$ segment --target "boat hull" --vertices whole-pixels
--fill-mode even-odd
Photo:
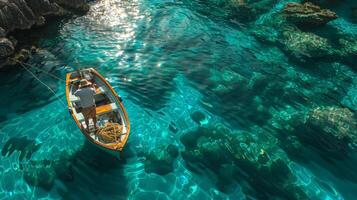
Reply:
[[[99,74],[95,69],[89,68],[67,74],[66,79],[66,95],[69,109],[70,113],[79,129],[80,129],[82,133],[89,141],[93,145],[105,152],[116,157],[120,158],[120,153],[126,144],[128,138],[130,133],[130,122],[126,111],[122,103],[121,99],[114,90],[104,77]],[[121,132],[116,128],[119,138],[116,139],[117,142],[108,142],[100,141],[97,136],[95,131],[91,133],[85,130],[84,116],[78,109],[78,100],[73,94],[78,88],[78,83],[74,82],[83,79],[82,70],[92,76],[92,82],[102,87],[96,88],[96,94],[100,95],[108,104],[96,106],[96,113],[98,122],[103,122],[100,128],[104,128],[105,127],[104,123],[106,119],[108,123],[114,120],[114,122],[120,124],[121,128]],[[107,116],[111,116],[104,119],[102,119],[102,116]],[[97,99],[94,101],[97,103]]]

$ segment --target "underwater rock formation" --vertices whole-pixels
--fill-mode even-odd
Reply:
[[[337,152],[343,152],[351,146],[357,146],[357,119],[354,114],[350,110],[346,108],[330,107],[317,107],[309,112],[307,116],[306,125],[312,130],[316,133],[320,134],[319,139],[323,144],[322,146],[330,149],[325,149],[327,150]]]
[[[4,59],[0,63],[8,62],[4,58],[8,57],[14,54],[14,48],[16,45],[14,42],[5,38],[6,34],[16,30],[20,30],[29,29],[33,26],[40,26],[45,24],[47,16],[64,16],[72,13],[73,12],[85,12],[89,10],[89,7],[86,0],[77,0],[73,1],[67,0],[56,0],[52,1],[42,0],[4,0],[0,2],[0,37],[2,37],[0,40],[0,59]]]
[[[330,21],[336,19],[337,19],[337,14],[327,9],[322,9],[318,6],[315,5],[311,3],[306,3],[302,4],[298,3],[289,3],[287,4],[286,4],[283,10],[284,15],[286,16],[287,20],[292,22],[296,24],[296,25],[313,26],[319,26],[324,25]]]
[[[166,146],[162,146],[150,152],[146,155],[145,156],[145,171],[148,173],[156,173],[160,175],[168,174],[174,170],[174,162],[178,156],[179,152],[177,146],[171,144]]]
[[[316,107],[307,112],[301,112],[291,115],[288,120],[283,121],[279,124],[286,124],[280,128],[282,143],[289,143],[288,147],[288,151],[294,154],[298,155],[300,150],[309,146],[318,150],[323,157],[329,160],[333,158],[342,158],[348,156],[351,149],[355,149],[357,145],[357,119],[354,113],[347,108],[333,107]]]
[[[310,186],[299,183],[299,177],[294,174],[294,170],[290,167],[294,165],[278,147],[277,149],[276,140],[266,135],[262,134],[257,135],[245,132],[232,131],[220,123],[214,126],[203,127],[195,131],[189,132],[185,134],[181,137],[181,141],[184,145],[185,149],[182,153],[183,158],[190,169],[197,172],[202,168],[207,168],[212,170],[218,178],[217,186],[221,188],[235,181],[242,182],[247,181],[256,191],[256,196],[262,199],[267,199],[275,197],[286,199],[308,199],[312,197],[309,191]],[[319,184],[310,179],[314,187],[320,188]]]
[[[353,67],[357,67],[353,59],[357,54],[357,41],[356,36],[346,33],[342,30],[336,29],[333,33],[325,34],[321,33],[317,34],[314,32],[306,30],[301,30],[300,27],[287,20],[283,11],[280,13],[275,13],[254,24],[254,28],[251,33],[258,40],[267,44],[276,46],[285,52],[288,56],[296,61],[304,63],[317,60],[322,58],[329,61],[345,63]],[[325,27],[320,27],[319,32],[320,31]]]
[[[301,61],[306,59],[319,58],[325,58],[329,56],[337,56],[334,48],[327,39],[312,33],[299,31],[295,29],[291,30],[287,30],[283,31],[281,36],[278,41],[282,45],[283,49],[287,52],[293,57]]]
[[[269,110],[269,105],[277,93],[284,94],[283,90],[284,86],[281,82],[273,81],[274,77],[264,74],[256,72],[249,75],[231,70],[227,69],[223,70],[210,69],[210,76],[207,81],[205,90],[212,92],[215,96],[214,102],[209,97],[203,100],[202,104],[207,110],[220,115],[229,120],[234,120],[240,127],[248,127],[256,122],[261,125],[267,122],[271,117]],[[204,101],[210,102],[211,106],[204,105]],[[285,95],[280,98],[286,98]],[[262,98],[263,95],[267,98]],[[255,92],[259,90],[259,93]]]

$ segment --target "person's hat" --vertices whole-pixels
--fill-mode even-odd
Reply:
[[[80,87],[85,87],[91,85],[91,84],[88,80],[84,79],[83,78],[80,82]]]

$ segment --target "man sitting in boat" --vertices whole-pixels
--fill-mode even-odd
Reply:
[[[79,97],[80,101],[79,102],[80,108],[81,106],[81,111],[84,117],[86,126],[87,127],[87,131],[89,131],[89,119],[92,119],[94,124],[94,128],[97,129],[96,121],[97,123],[96,112],[95,99],[94,97],[96,93],[94,86],[87,80],[83,78],[80,82],[79,88],[74,94],[74,95]]]

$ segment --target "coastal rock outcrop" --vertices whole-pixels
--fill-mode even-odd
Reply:
[[[4,37],[9,33],[18,30],[22,30],[29,29],[33,26],[40,26],[46,24],[46,17],[51,16],[63,16],[71,14],[73,12],[85,12],[89,10],[89,7],[86,0],[55,0],[51,1],[45,0],[1,0],[0,3],[0,58],[4,61],[1,61],[0,66],[6,64],[11,63],[4,59],[14,54],[16,44],[12,41]]]
[[[330,21],[337,19],[337,14],[327,9],[321,9],[320,7],[308,2],[303,4],[297,3],[290,3],[286,4],[283,10],[284,15],[286,16],[287,20],[292,22],[296,24],[296,25],[311,26],[319,26],[324,25]]]
[[[5,58],[12,55],[14,53],[15,49],[14,45],[9,39],[5,38],[0,38],[0,58]]]

